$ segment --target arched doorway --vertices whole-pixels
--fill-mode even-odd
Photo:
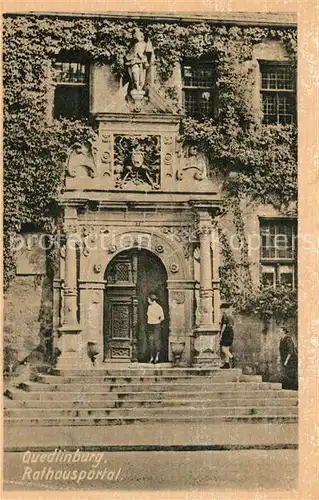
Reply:
[[[152,293],[156,294],[159,302],[163,308],[165,319],[162,324],[162,346],[160,362],[168,361],[168,344],[169,318],[167,284],[167,272],[161,260],[153,253],[145,249],[134,248],[120,253],[114,257],[107,267],[105,274],[106,285],[104,307],[104,360],[123,361],[135,361],[144,362],[148,360],[149,356],[146,333],[147,317],[147,297]]]

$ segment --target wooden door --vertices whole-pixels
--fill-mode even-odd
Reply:
[[[138,300],[136,294],[137,266],[137,257],[136,253],[123,253],[116,257],[110,264],[107,270],[107,288],[105,296],[104,347],[104,358],[109,360],[118,361],[137,361],[137,334],[138,312]]]

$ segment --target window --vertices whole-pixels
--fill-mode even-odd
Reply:
[[[212,117],[216,111],[216,72],[214,64],[211,62],[206,62],[197,61],[193,62],[185,62],[182,67],[183,87],[183,97],[186,114],[194,118],[200,119]]]
[[[288,285],[295,289],[296,273],[295,274],[296,263],[296,223],[295,219],[275,219],[269,220],[265,219],[261,219],[260,224],[260,229],[261,245],[260,250],[261,272],[261,283],[275,286],[279,284]]]
[[[261,76],[261,85],[263,120],[264,124],[292,124],[295,120],[296,109],[294,76],[292,68],[286,64],[273,64],[260,62]]]
[[[59,60],[53,63],[55,87],[54,104],[54,118],[69,118],[78,119],[89,116],[89,105],[88,64],[80,60]]]

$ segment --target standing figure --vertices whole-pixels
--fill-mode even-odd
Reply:
[[[225,303],[220,306],[223,312],[221,320],[220,344],[222,353],[224,354],[225,362],[223,366],[220,367],[223,369],[230,369],[230,359],[234,360],[233,359],[233,355],[230,351],[230,347],[231,347],[233,343],[234,331],[233,332],[234,321],[232,308],[232,304]],[[232,367],[234,367],[234,363],[232,363]]]
[[[290,334],[289,330],[285,327],[281,327],[279,332],[283,335],[280,340],[279,349],[282,368],[283,378],[283,388],[288,389],[297,389],[298,385],[298,359],[297,355],[296,348]]]
[[[159,362],[159,360],[161,349],[161,324],[164,319],[164,313],[162,308],[158,302],[157,295],[152,294],[148,297],[147,322],[147,332],[148,342],[150,353],[150,362],[155,364]]]
[[[133,89],[139,91],[143,91],[146,79],[146,71],[149,67],[149,63],[147,55],[146,56],[148,46],[144,40],[144,36],[142,32],[137,28],[134,31],[134,43],[125,57],[125,64],[126,64]]]

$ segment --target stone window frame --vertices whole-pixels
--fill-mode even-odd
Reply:
[[[182,105],[186,115],[201,120],[205,118],[216,118],[218,111],[218,92],[216,83],[217,81],[217,67],[215,59],[197,59],[185,58],[181,64],[181,73],[182,95]],[[207,85],[205,81],[192,85],[185,83],[185,69],[189,67],[193,69],[197,69],[204,66],[210,67],[215,75],[214,79],[210,85]],[[200,106],[201,94],[205,92],[211,94],[211,108],[208,114],[203,113]],[[188,110],[187,97],[187,93],[195,95],[195,99],[198,112],[193,113]],[[190,75],[188,78],[192,78]]]
[[[297,286],[297,217],[267,217],[259,216],[260,245],[260,282],[265,285],[271,285],[275,288],[281,284],[288,284],[295,290]],[[270,229],[270,244],[266,246],[263,242],[263,237]],[[291,244],[284,245],[286,237],[291,238]]]
[[[267,60],[258,59],[260,76],[260,104],[263,116],[262,123],[267,126],[281,124],[283,125],[296,123],[297,116],[296,101],[296,89],[295,78],[292,66],[289,61]],[[275,106],[274,113],[269,113],[265,112],[265,105],[270,97],[269,104],[272,99]],[[280,75],[284,75],[284,69],[287,75],[291,74],[290,84],[287,86],[284,85],[285,78],[280,78]],[[281,111],[280,107],[284,107],[286,112]],[[291,107],[291,112],[287,112],[287,108]],[[268,79],[263,77],[268,75]],[[265,80],[268,85],[264,85]]]

